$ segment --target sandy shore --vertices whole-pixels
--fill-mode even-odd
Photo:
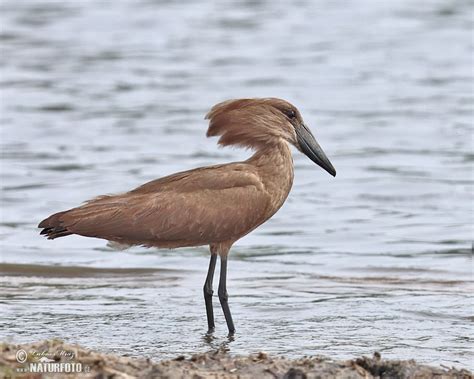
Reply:
[[[166,378],[232,378],[249,379],[282,378],[286,379],[315,378],[336,378],[340,379],[373,378],[444,378],[472,378],[472,372],[446,367],[434,367],[418,364],[414,361],[385,360],[377,353],[371,358],[363,357],[345,361],[336,361],[323,357],[307,357],[299,359],[288,359],[281,357],[272,357],[263,352],[247,356],[233,356],[222,351],[218,351],[194,355],[190,358],[180,357],[170,360],[155,362],[148,359],[140,359],[100,353],[75,345],[67,344],[59,340],[49,340],[36,343],[18,345],[2,342],[0,361],[0,378]]]

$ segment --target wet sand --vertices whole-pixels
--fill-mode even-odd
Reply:
[[[297,359],[287,359],[283,357],[273,357],[263,352],[246,356],[233,356],[222,350],[199,354],[189,357],[179,356],[174,359],[156,362],[143,358],[133,358],[111,354],[105,354],[76,345],[67,344],[59,340],[48,340],[36,343],[18,345],[7,343],[1,344],[0,374],[2,378],[107,378],[247,378],[336,378],[340,379],[371,378],[421,378],[473,378],[472,373],[467,370],[450,368],[444,366],[436,367],[417,364],[414,360],[385,360],[376,352],[372,358],[363,357],[345,361],[332,360],[328,357],[316,356]],[[69,363],[75,372],[61,373],[38,373],[40,367],[50,367],[50,371],[59,368],[61,363]],[[22,371],[31,366],[36,373]],[[22,349],[28,355],[20,355]]]

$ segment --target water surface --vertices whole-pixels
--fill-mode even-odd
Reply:
[[[85,0],[78,2],[4,0],[1,4],[1,196],[1,338],[20,342],[56,337],[102,350],[158,359],[224,346],[237,355],[261,350],[293,357],[317,353],[343,359],[379,350],[384,356],[473,368],[472,231],[473,160],[472,9],[469,1],[305,1],[291,2],[237,1],[221,2],[101,1]],[[223,316],[215,299],[217,330],[213,337],[205,337],[206,324],[202,291],[208,257],[206,248],[173,251],[137,248],[122,252],[109,251],[102,241],[77,237],[48,241],[39,237],[36,223],[53,212],[66,209],[99,194],[126,191],[146,181],[180,170],[247,158],[250,152],[217,148],[214,140],[206,140],[204,115],[211,105],[228,98],[278,96],[295,103],[339,172],[335,180],[299,153],[295,153],[295,185],[286,204],[272,220],[234,245],[229,264],[229,289],[231,306],[238,331],[234,340],[228,340]]]

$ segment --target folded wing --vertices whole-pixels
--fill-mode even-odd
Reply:
[[[271,199],[256,175],[237,166],[232,167],[218,166],[206,169],[199,169],[177,174],[148,183],[128,193],[112,196],[103,196],[93,200],[80,207],[56,214],[43,221],[39,226],[43,228],[42,234],[46,234],[50,238],[55,238],[70,234],[101,238],[121,243],[163,247],[194,246],[237,239],[251,231],[266,220]]]

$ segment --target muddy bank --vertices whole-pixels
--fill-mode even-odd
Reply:
[[[246,356],[232,356],[223,351],[196,354],[189,358],[183,356],[159,362],[153,362],[148,359],[140,359],[100,353],[75,345],[68,344],[58,340],[49,340],[36,343],[16,345],[2,342],[0,360],[0,378],[170,378],[236,378],[245,379],[286,378],[336,378],[340,379],[373,378],[460,378],[465,379],[473,377],[470,371],[444,367],[434,367],[418,364],[414,361],[385,360],[376,352],[372,358],[364,357],[346,361],[335,361],[325,357],[308,357],[292,360],[281,357],[272,357],[263,352]]]

